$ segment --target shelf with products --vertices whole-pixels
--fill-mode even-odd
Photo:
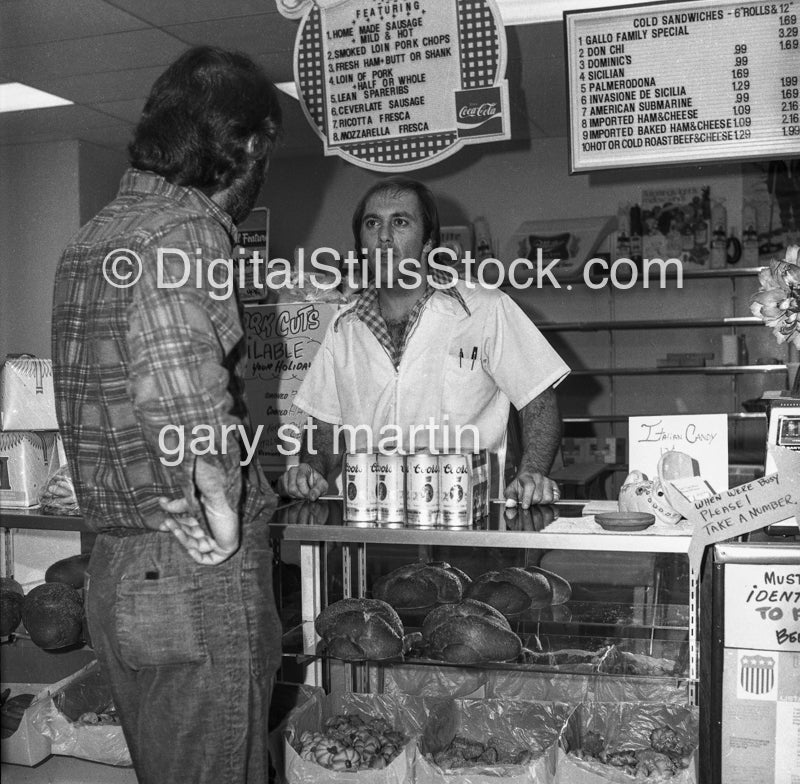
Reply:
[[[563,416],[561,421],[565,424],[577,424],[601,422],[618,423],[627,423],[631,416],[646,416],[649,414],[643,413],[632,413],[628,415],[602,415],[580,416]],[[742,421],[750,420],[757,421],[762,421],[765,425],[767,420],[766,413],[762,412],[735,412],[726,414],[729,420]]]
[[[571,371],[571,375],[608,376],[633,375],[666,375],[687,374],[724,375],[778,373],[786,373],[788,367],[782,363],[774,365],[750,365],[690,366],[652,367],[626,368],[600,368],[588,369],[576,368]]]
[[[665,266],[667,262],[660,259],[653,259],[651,263],[643,268],[639,265],[616,268],[611,285],[630,285],[635,282],[645,287],[654,282],[682,280],[751,278],[756,277],[766,267],[742,267],[734,266],[718,269],[685,269],[675,270],[678,260],[669,260],[677,263]],[[598,254],[597,258],[605,263],[606,267],[591,267],[582,275],[571,276],[567,278],[551,277],[543,271],[539,274],[532,269],[528,278],[522,273],[516,274],[507,281],[503,280],[500,287],[510,293],[516,288],[541,287],[560,289],[569,289],[573,286],[587,286],[599,291],[607,287],[612,280],[610,272],[611,260],[609,255]]]
[[[340,598],[371,597],[374,582],[401,565],[418,561],[448,562],[473,578],[503,565],[545,567],[571,581],[572,595],[566,603],[508,618],[525,649],[521,658],[508,662],[483,662],[472,667],[483,670],[602,676],[613,675],[662,679],[667,686],[692,694],[697,671],[696,618],[691,599],[698,589],[689,578],[687,554],[692,531],[684,524],[668,526],[657,524],[643,533],[606,532],[594,520],[594,507],[605,510],[617,504],[606,502],[575,502],[508,511],[502,502],[492,502],[490,516],[473,527],[458,529],[387,528],[345,524],[342,520],[342,499],[327,499],[286,513],[283,541],[300,543],[304,631],[296,633],[297,654],[318,657],[308,671],[308,682],[320,685],[329,678],[327,662],[312,623],[324,607]],[[425,658],[424,649],[411,648],[402,659],[380,662],[380,668],[421,665],[449,668],[465,666]],[[406,619],[405,633],[419,631],[421,616]]]
[[[557,390],[567,439],[626,440],[629,416],[662,416],[707,413],[728,413],[730,462],[756,464],[764,460],[738,460],[733,457],[741,453],[752,455],[764,452],[766,418],[755,403],[763,397],[773,397],[787,387],[789,355],[776,342],[762,320],[750,314],[750,298],[758,289],[757,275],[765,267],[732,265],[721,269],[685,269],[679,286],[674,275],[662,277],[658,267],[651,268],[648,287],[640,268],[638,285],[618,285],[605,272],[605,285],[574,285],[564,279],[557,285],[510,293],[573,370]],[[607,497],[615,497],[622,471],[607,481]],[[738,481],[740,473],[734,472],[731,481]]]
[[[763,322],[758,317],[731,317],[704,319],[644,320],[636,320],[548,323],[542,323],[537,325],[540,330],[546,332],[583,331],[591,332],[601,330],[651,329],[656,330],[665,329],[735,327],[746,326],[763,326]]]

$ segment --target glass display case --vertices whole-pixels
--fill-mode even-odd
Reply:
[[[539,677],[553,684],[560,678],[590,677],[594,688],[600,678],[619,683],[619,698],[695,702],[698,672],[697,639],[697,586],[689,571],[687,554],[691,535],[687,522],[669,526],[659,522],[641,532],[607,531],[595,522],[594,514],[616,508],[616,502],[573,502],[526,509],[507,509],[502,502],[491,503],[490,515],[468,529],[386,528],[347,524],[342,518],[342,501],[334,499],[312,503],[300,503],[278,510],[273,524],[285,542],[299,542],[302,583],[302,622],[287,634],[285,649],[305,658],[307,683],[331,687],[336,677],[314,630],[313,621],[324,607],[342,598],[372,597],[375,582],[395,569],[414,562],[447,562],[473,578],[507,566],[537,566],[561,576],[572,588],[567,602],[525,612],[508,620],[523,643],[523,653],[514,661],[486,662],[469,666],[480,671],[518,673],[530,686]],[[381,691],[399,666],[406,672],[423,665],[429,673],[452,665],[426,657],[425,651],[412,645],[398,660],[355,664],[346,673],[345,689]],[[401,614],[406,634],[413,634],[422,623],[422,618]]]

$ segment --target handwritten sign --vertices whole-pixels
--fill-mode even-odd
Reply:
[[[465,144],[510,138],[510,132],[504,29],[494,0],[345,0],[338,2],[319,2],[309,6],[299,28],[295,51],[295,78],[305,115],[323,141],[325,155],[337,155],[366,168],[382,171],[406,171],[426,166],[451,155]]]
[[[263,426],[257,452],[260,462],[269,468],[282,469],[298,459],[287,453],[297,449],[306,415],[294,405],[294,399],[302,381],[311,364],[329,323],[338,310],[335,304],[307,302],[245,307],[244,320],[247,343],[247,363],[245,371],[245,382],[253,429]],[[280,430],[286,424],[290,429]]]
[[[644,4],[632,8],[566,12],[566,23],[572,171],[709,160],[796,156],[800,139],[800,33],[800,3],[796,0],[757,3],[738,0],[684,0],[680,2]]]
[[[783,650],[800,652],[800,563],[793,566],[786,564],[757,565],[753,564],[727,564],[725,568],[725,615],[724,644],[729,647],[769,650]]]
[[[780,471],[709,497],[697,500],[692,503],[675,498],[677,510],[692,524],[693,534],[689,549],[690,568],[698,575],[705,548],[711,544],[733,538],[784,520],[793,515],[800,515],[800,453],[776,447],[776,457]]]
[[[727,416],[723,414],[689,415],[629,417],[629,469],[642,471],[650,479],[656,478],[658,461],[663,453],[674,450],[688,454],[696,463],[696,473],[709,483],[716,493],[729,487],[728,468],[728,433]]]

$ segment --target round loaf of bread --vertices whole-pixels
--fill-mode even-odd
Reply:
[[[394,609],[384,602],[373,599],[342,599],[326,607],[315,619],[315,629],[322,639],[327,655],[348,660],[381,660],[401,656],[403,652],[403,625]]]
[[[467,588],[465,596],[488,604],[500,611],[504,616],[515,616],[533,609],[538,609],[551,605],[553,592],[548,579],[542,574],[529,572],[519,567],[507,567],[501,570],[488,572],[482,575]]]
[[[426,611],[441,604],[456,603],[462,599],[464,587],[469,581],[469,576],[443,562],[432,563],[415,563],[401,567],[378,579],[373,586],[374,597],[390,604],[398,611]]]
[[[511,629],[506,619],[493,608],[475,600],[466,600],[458,604],[446,605],[433,610],[424,621],[423,638],[428,655],[432,658],[459,664],[475,664],[516,660],[522,650],[522,641]]]
[[[552,593],[551,605],[557,605],[563,604],[571,599],[571,586],[569,582],[557,574],[537,566],[527,566],[524,570],[534,574],[541,574],[546,578],[550,586]]]

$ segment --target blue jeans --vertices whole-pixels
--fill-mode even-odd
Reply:
[[[233,557],[218,566],[200,566],[190,559],[172,534],[155,532],[119,537],[109,534],[98,534],[88,568],[86,601],[89,631],[95,652],[108,679],[140,784],[263,784],[268,778],[267,740],[269,704],[274,674],[279,662],[281,627],[272,592],[272,557],[266,524],[243,531],[243,545]]]

